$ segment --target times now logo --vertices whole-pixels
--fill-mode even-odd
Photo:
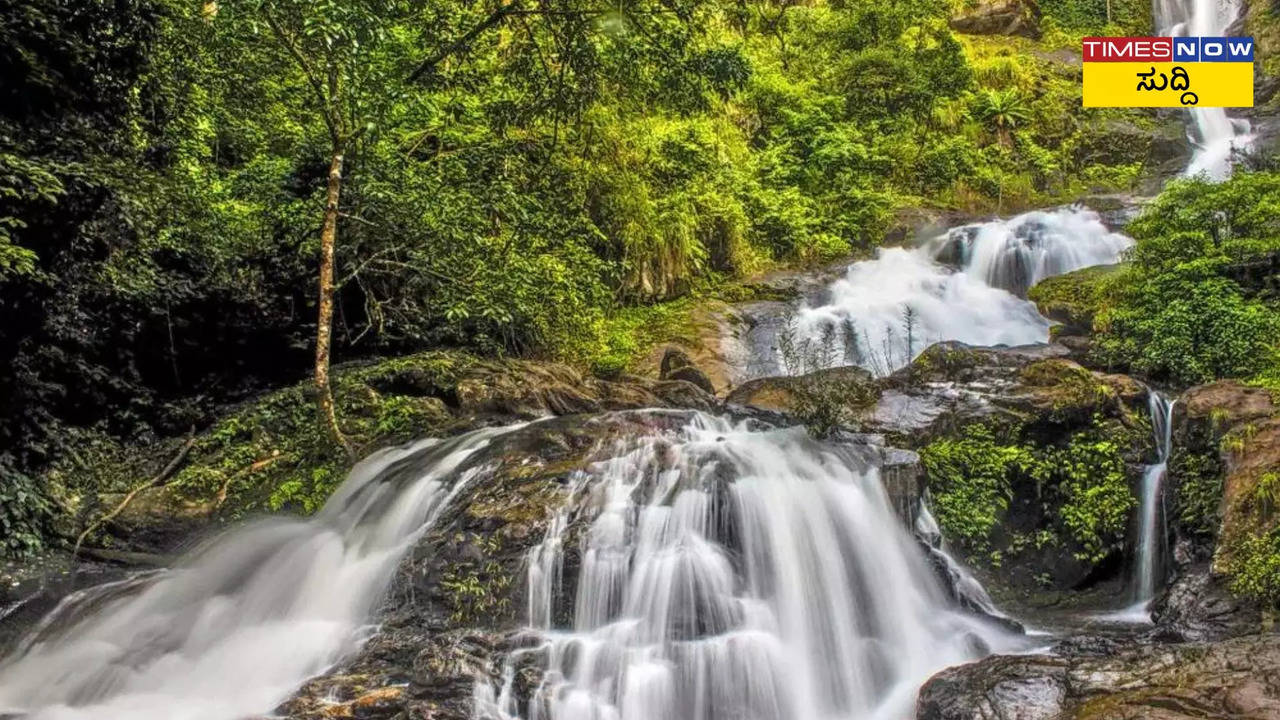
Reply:
[[[1254,39],[1249,37],[1087,37],[1082,40],[1083,62],[1253,62]]]

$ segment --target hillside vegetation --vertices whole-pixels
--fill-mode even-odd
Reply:
[[[681,325],[694,297],[722,294],[729,283],[776,266],[819,262],[874,248],[907,207],[1000,212],[1134,187],[1159,161],[1158,124],[1151,113],[1082,110],[1074,49],[1083,33],[1145,31],[1143,3],[1060,1],[1042,7],[1041,38],[957,35],[947,21],[970,7],[926,0],[887,2],[645,2],[593,5],[561,0],[501,5],[385,0],[228,2],[6,0],[0,13],[0,71],[11,80],[0,93],[0,357],[0,466],[14,516],[41,517],[50,502],[35,475],[73,451],[84,433],[147,446],[210,427],[225,404],[303,380],[312,370],[316,337],[331,324],[334,361],[401,355],[436,347],[557,359],[607,376],[627,368],[665,328]],[[331,246],[332,304],[315,289]]]

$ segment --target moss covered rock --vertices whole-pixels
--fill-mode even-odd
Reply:
[[[79,454],[66,457],[48,471],[45,482],[66,490],[65,533],[72,540],[86,527],[93,529],[84,542],[95,547],[165,553],[210,525],[261,512],[313,513],[344,478],[351,458],[327,436],[317,418],[310,384],[299,384],[232,408],[217,423],[186,438],[173,438],[142,447],[95,438]],[[438,351],[336,369],[333,382],[340,422],[358,457],[380,447],[429,435],[454,434],[480,425],[601,411],[654,407],[710,409],[718,402],[695,384],[677,379],[663,381],[627,376],[604,381],[565,365],[514,359],[484,359],[458,352]],[[134,489],[139,489],[123,508],[120,501]]]
[[[1214,637],[1259,629],[1266,614],[1280,610],[1280,405],[1269,391],[1232,381],[1220,381],[1187,389],[1175,405],[1174,454],[1170,464],[1169,486],[1172,497],[1173,523],[1178,539],[1178,578],[1157,605],[1157,617],[1171,632],[1190,637]]]

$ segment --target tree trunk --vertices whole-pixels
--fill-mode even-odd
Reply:
[[[330,381],[330,357],[334,296],[334,263],[343,155],[341,147],[335,147],[331,160],[328,178],[326,204],[322,231],[319,282],[318,315],[314,379],[321,422],[325,424],[333,440],[350,454],[351,448],[339,426]]]

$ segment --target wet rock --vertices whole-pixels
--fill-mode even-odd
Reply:
[[[920,691],[916,716],[918,720],[1049,720],[1058,716],[1067,701],[1067,672],[1070,664],[1064,659],[1044,656],[1022,657],[996,656],[980,662],[946,670],[930,679]]]
[[[669,346],[664,351],[660,366],[660,377],[665,379],[674,371],[683,368],[693,366],[693,363],[687,352],[677,347]]]
[[[711,381],[707,375],[698,368],[691,366],[684,366],[676,369],[663,377],[664,380],[685,381],[701,389],[709,394],[714,394],[715,389]]]
[[[952,17],[949,22],[951,28],[959,33],[979,35],[1015,35],[1038,39],[1041,34],[1040,26],[1041,12],[1036,0],[980,0],[980,2]]]
[[[932,677],[921,690],[916,718],[923,720],[946,720],[1047,718],[1085,720],[1123,718],[1158,720],[1241,717],[1262,720],[1280,717],[1280,635],[1255,635],[1217,642],[1143,646],[1105,655],[1071,653],[1059,656],[995,656],[973,664],[950,669]]]
[[[681,407],[710,408],[716,404],[710,392],[693,384],[688,388],[679,386],[680,379],[657,381],[625,375],[613,381],[586,376],[565,365],[514,360],[477,362],[462,372],[453,389],[459,412],[472,415],[494,415],[529,418],[648,407]]]
[[[877,383],[870,373],[861,367],[847,366],[816,371],[802,376],[781,376],[760,378],[743,383],[730,392],[726,399],[727,404],[747,407],[781,413],[789,413],[795,411],[801,398],[800,393],[811,392],[821,389],[848,389],[850,398],[873,398],[879,394]]]
[[[1152,606],[1153,618],[1158,626],[1161,637],[1177,641],[1216,639],[1254,632],[1262,627],[1262,619],[1258,609],[1230,593],[1222,576],[1213,574],[1207,562],[1181,568],[1178,575]]]
[[[981,348],[948,341],[931,346],[912,363],[881,382],[883,390],[877,403],[861,412],[858,418],[860,430],[884,434],[893,445],[918,448],[937,438],[958,433],[966,426],[977,422],[998,426],[1024,426],[1031,432],[1059,436],[1062,430],[1085,425],[1097,414],[1125,418],[1127,410],[1142,406],[1147,390],[1129,377],[1092,372],[1065,357],[1071,351],[1058,344],[1013,347]]]

